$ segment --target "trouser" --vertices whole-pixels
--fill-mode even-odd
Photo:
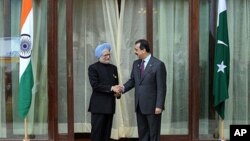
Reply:
[[[160,137],[161,119],[161,115],[163,114],[142,114],[140,109],[139,106],[138,106],[136,114],[137,116],[137,123],[138,127],[139,141],[160,141]]]
[[[91,127],[92,125],[91,132],[91,141],[109,141],[110,139],[112,124],[113,118],[113,114],[98,114],[92,113],[91,116]]]

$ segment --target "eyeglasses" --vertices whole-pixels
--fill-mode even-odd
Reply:
[[[107,54],[102,55],[105,57],[108,57],[112,55],[109,53]]]

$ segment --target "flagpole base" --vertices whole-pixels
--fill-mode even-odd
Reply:
[[[30,139],[28,138],[24,138],[23,141],[30,141]]]

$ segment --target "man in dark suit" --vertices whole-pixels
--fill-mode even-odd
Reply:
[[[95,63],[89,66],[88,71],[89,80],[93,91],[90,100],[89,108],[88,111],[91,112],[91,141],[109,141],[111,133],[112,124],[113,118],[113,116],[115,112],[115,97],[119,98],[120,96],[119,94],[114,92],[114,91],[118,91],[113,86],[118,84],[118,76],[117,67],[111,64],[110,63],[110,52],[111,48],[110,44],[106,43],[97,46],[95,50],[95,55],[97,59],[98,57],[98,62]]]
[[[137,118],[139,141],[160,141],[160,135],[161,121],[162,111],[164,110],[164,106],[166,94],[166,80],[167,74],[165,64],[161,61],[151,55],[148,40],[141,39],[135,42],[135,53],[139,59],[134,61],[133,65],[130,79],[122,86],[123,92],[124,93],[135,87],[135,109]]]

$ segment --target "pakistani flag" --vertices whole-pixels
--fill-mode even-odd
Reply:
[[[20,24],[21,30],[20,49],[19,56],[20,54],[19,67],[19,95],[18,108],[19,114],[21,118],[25,118],[27,115],[30,108],[32,97],[33,78],[32,64],[31,61],[32,44],[33,38],[33,15],[32,4],[32,0],[23,0],[22,3],[21,20]]]
[[[227,19],[226,0],[218,0],[218,7],[217,28],[217,41],[215,49],[214,68],[214,84],[213,88],[214,96],[214,105],[215,109],[221,118],[224,119],[225,100],[228,98],[228,92],[229,78],[230,58],[228,34]]]

